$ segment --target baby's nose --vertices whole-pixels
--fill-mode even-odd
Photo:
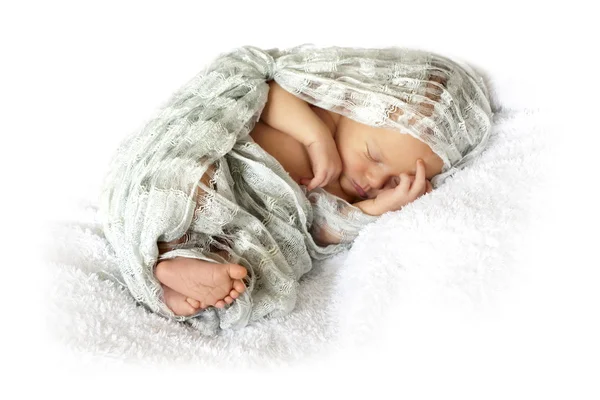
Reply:
[[[377,177],[370,180],[369,181],[369,186],[372,190],[376,191],[379,191],[389,187],[391,177],[381,175]]]

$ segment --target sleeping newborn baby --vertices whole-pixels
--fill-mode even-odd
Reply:
[[[351,247],[363,228],[387,212],[398,210],[436,188],[456,172],[472,164],[486,146],[493,122],[489,96],[483,77],[467,65],[430,52],[393,47],[381,49],[302,46],[280,50],[244,46],[221,54],[178,90],[143,127],[125,138],[114,154],[100,194],[99,213],[105,236],[117,257],[118,283],[126,286],[135,301],[161,316],[189,324],[207,335],[215,335],[222,329],[239,329],[261,319],[288,315],[296,306],[302,277],[312,269],[312,261],[324,260]]]
[[[362,124],[344,116],[312,105],[283,89],[274,81],[270,81],[268,100],[258,122],[250,133],[251,139],[278,161],[294,181],[307,187],[308,192],[318,187],[346,201],[369,215],[377,216],[389,211],[395,211],[432,190],[430,179],[442,171],[443,161],[428,145],[412,136],[393,129],[378,128]],[[246,288],[242,280],[247,274],[247,269],[237,264],[223,264],[183,257],[161,260],[155,268],[155,275],[162,285],[165,303],[176,315],[189,316],[211,306],[223,308],[235,301]],[[319,238],[319,244],[338,243],[340,239],[323,231]],[[158,243],[161,254],[180,241]],[[206,185],[209,179],[206,173],[201,181]]]

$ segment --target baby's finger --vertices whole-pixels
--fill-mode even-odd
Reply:
[[[327,184],[331,181],[332,177],[332,171],[330,170],[328,171],[327,171],[325,176],[323,180],[319,186],[319,187],[323,187],[327,186]]]
[[[317,173],[311,182],[308,187],[308,191],[320,186],[319,185],[323,182],[324,177],[324,173],[321,171],[322,172],[317,172]]]
[[[333,179],[334,171],[329,170],[327,174],[321,185],[321,187],[324,187],[328,185]]]
[[[416,197],[424,193],[426,189],[425,169],[423,161],[419,159],[417,162],[416,174],[414,182],[412,186],[409,193],[411,196]]]
[[[321,178],[317,185],[314,187],[323,187],[326,183],[328,178],[328,174],[327,170],[324,170],[321,174]]]
[[[334,182],[338,180],[341,173],[341,167],[340,169],[336,168],[332,168],[326,182],[326,184],[329,184],[330,182]]]
[[[407,193],[410,186],[412,180],[411,179],[409,175],[405,173],[401,173],[399,176],[400,180],[400,182],[396,188],[395,190],[399,190],[402,193]]]

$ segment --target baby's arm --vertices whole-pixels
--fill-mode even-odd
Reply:
[[[304,145],[308,145],[321,135],[326,134],[331,135],[330,129],[318,116],[310,107],[308,103],[287,91],[274,81],[269,81],[269,87],[268,100],[261,114],[260,119],[270,126],[282,132],[291,136]]]
[[[305,146],[310,159],[313,176],[307,186],[309,191],[317,187],[324,187],[339,177],[342,169],[342,163],[331,131],[327,124],[310,108],[309,104],[298,97],[288,92],[274,81],[269,81],[269,98],[261,114],[262,121],[273,128],[291,136]]]

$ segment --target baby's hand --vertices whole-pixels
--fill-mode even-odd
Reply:
[[[342,163],[334,139],[330,133],[324,133],[310,143],[306,144],[307,151],[310,159],[314,177],[312,179],[308,178],[301,178],[299,182],[303,185],[309,184],[306,186],[309,191],[317,187],[325,187],[332,181],[338,179],[342,169]]]
[[[404,206],[415,200],[424,194],[433,191],[430,181],[426,179],[426,173],[424,164],[422,160],[417,160],[416,176],[410,176],[405,173],[400,174],[397,186],[393,187],[388,187],[379,192],[373,202],[373,206],[369,211],[374,215],[381,215],[386,212],[399,210]]]

